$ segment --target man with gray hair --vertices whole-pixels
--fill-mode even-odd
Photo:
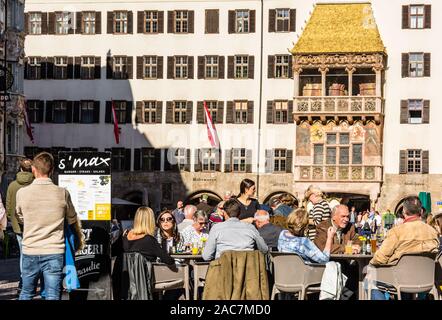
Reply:
[[[270,217],[268,212],[264,210],[257,210],[254,216],[255,221],[255,225],[259,233],[269,248],[277,248],[278,244],[279,235],[283,229],[280,227],[270,223]]]
[[[183,231],[186,227],[193,224],[193,220],[194,214],[197,210],[197,207],[193,205],[186,205],[184,209],[184,220],[180,223],[178,225],[178,230],[179,232]]]

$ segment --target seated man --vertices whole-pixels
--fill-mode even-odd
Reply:
[[[288,215],[294,210],[290,206],[283,204],[279,198],[275,198],[270,201],[270,206],[275,216],[281,216],[288,217]]]
[[[264,210],[259,210],[254,214],[255,221],[255,225],[259,233],[266,243],[270,249],[277,248],[278,244],[279,235],[283,229],[279,226],[270,223],[270,216],[268,212]]]
[[[268,252],[268,248],[264,240],[253,225],[241,222],[238,218],[240,214],[240,207],[238,201],[232,199],[225,202],[224,207],[226,215],[226,220],[225,222],[214,225],[210,231],[208,240],[205,247],[202,256],[205,261],[218,259],[224,251],[231,250],[254,250],[256,246],[261,252],[266,253]]]
[[[438,252],[439,244],[438,233],[434,228],[421,221],[422,206],[421,202],[417,196],[410,196],[405,199],[403,203],[403,212],[404,220],[403,224],[397,226],[388,231],[387,235],[384,240],[381,247],[377,250],[370,262],[371,266],[385,266],[397,264],[401,256],[405,254],[434,254],[435,257]],[[372,300],[385,300],[385,295],[375,288],[372,292]]]

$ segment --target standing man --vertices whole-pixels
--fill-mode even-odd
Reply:
[[[172,213],[174,216],[177,224],[179,224],[185,219],[184,214],[184,212],[183,207],[184,209],[183,200],[182,202],[181,200],[177,202],[177,207]]]
[[[50,178],[54,168],[54,159],[50,153],[42,152],[34,157],[32,164],[32,172],[36,179],[28,186],[19,190],[16,196],[16,213],[19,223],[24,225],[23,233],[22,252],[23,259],[22,272],[23,286],[19,300],[30,300],[35,296],[36,284],[39,274],[43,275],[47,300],[60,300],[61,292],[65,248],[64,225],[66,221],[69,226],[77,224],[77,215],[68,191],[55,185]],[[81,230],[76,228],[77,233]]]
[[[207,194],[203,194],[200,199],[200,202],[197,206],[197,210],[201,210],[205,212],[209,216],[213,208],[208,204],[208,196]]]
[[[355,225],[355,224],[357,220],[357,213],[354,206],[351,207],[350,216],[350,224]]]

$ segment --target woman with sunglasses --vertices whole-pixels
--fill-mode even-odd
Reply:
[[[203,210],[199,210],[195,212],[193,219],[194,223],[183,230],[181,234],[184,245],[191,245],[196,244],[200,245],[204,241],[208,240],[208,216]]]
[[[222,201],[217,204],[215,211],[210,214],[209,219],[209,229],[211,229],[213,225],[218,224],[216,223],[224,222],[226,219],[226,217],[224,209],[224,205],[226,201]]]
[[[179,251],[182,247],[182,243],[180,235],[175,218],[171,210],[166,210],[161,212],[157,219],[157,231],[156,238],[158,242],[163,249],[163,250],[167,252],[171,252],[171,248],[174,247]]]

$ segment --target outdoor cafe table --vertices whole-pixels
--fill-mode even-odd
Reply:
[[[174,259],[181,260],[180,262],[188,266],[192,265],[194,273],[193,275],[195,279],[199,279],[198,269],[199,271],[199,269],[195,262],[202,262],[204,261],[202,257],[202,255],[195,255],[189,254],[183,253],[185,254],[171,254],[170,256]],[[197,281],[198,280],[196,280],[194,286],[193,284],[194,300],[198,299],[197,298],[198,288]],[[207,262],[208,266],[210,262]],[[192,283],[189,284],[192,286]],[[190,276],[189,279],[190,281]]]
[[[349,261],[354,260],[357,262],[358,266],[358,279],[359,283],[358,288],[358,292],[359,300],[363,300],[364,298],[363,279],[364,281],[363,271],[364,267],[368,265],[370,260],[372,259],[373,255],[361,254],[351,254],[353,255],[345,254],[331,254],[330,256],[331,260],[345,260]]]

